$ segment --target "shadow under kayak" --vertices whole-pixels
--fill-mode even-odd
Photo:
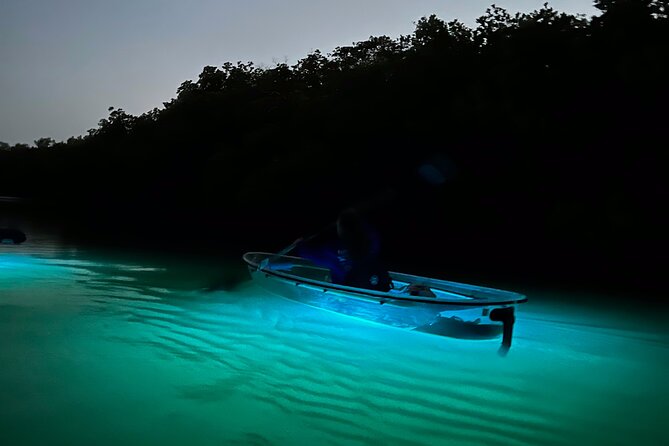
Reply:
[[[352,287],[331,283],[329,270],[316,266],[308,260],[298,257],[259,252],[249,252],[243,256],[253,279],[258,285],[270,292],[311,306],[391,326],[462,339],[490,339],[502,336],[501,354],[505,354],[511,345],[516,305],[528,301],[525,296],[517,293],[495,289],[393,272],[389,272],[394,288],[387,292]],[[430,296],[416,296],[408,293],[409,285],[419,286],[424,290],[429,290]]]

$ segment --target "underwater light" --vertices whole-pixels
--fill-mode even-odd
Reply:
[[[37,286],[44,286],[44,281],[50,282],[56,280],[67,279],[74,271],[73,269],[63,265],[56,259],[42,258],[20,252],[0,252],[0,291],[8,287],[12,287],[27,283]],[[38,283],[42,283],[42,285],[35,285]]]
[[[32,257],[19,254],[11,253],[0,253],[0,268],[5,270],[9,269],[28,268],[32,268],[38,265],[41,266],[44,264],[39,263]]]

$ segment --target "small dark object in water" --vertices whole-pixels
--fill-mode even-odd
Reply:
[[[5,228],[0,228],[0,244],[18,244],[23,243],[27,239],[25,234],[21,231],[17,229]]]
[[[415,284],[408,284],[403,291],[407,293],[412,296],[431,297],[436,297],[436,295],[432,292],[428,286]]]

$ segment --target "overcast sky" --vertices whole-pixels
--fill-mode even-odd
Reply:
[[[457,18],[471,26],[492,2],[514,12],[525,12],[541,7],[542,0],[231,0],[0,0],[0,141],[32,143],[38,137],[52,137],[59,140],[85,133],[107,114],[108,106],[119,107],[138,115],[174,97],[177,88],[184,80],[195,79],[205,65],[219,66],[226,61],[249,61],[266,65],[286,61],[291,64],[317,48],[326,53],[337,47],[366,39],[371,35],[386,35],[394,37],[412,32],[416,19],[434,13],[446,20]],[[561,11],[593,15],[597,13],[590,0],[554,0],[550,5]]]

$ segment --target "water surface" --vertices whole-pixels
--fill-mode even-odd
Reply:
[[[153,256],[129,251],[105,251],[62,245],[54,238],[36,236],[21,246],[0,246],[0,427],[4,444],[19,445],[370,445],[590,445],[669,444],[666,423],[669,410],[669,335],[656,308],[574,294],[567,296],[544,290],[513,289],[528,293],[531,301],[519,308],[513,347],[505,359],[495,354],[500,340],[464,341],[387,327],[312,308],[268,294],[247,282],[230,291],[208,291],[226,264],[188,257]]]

